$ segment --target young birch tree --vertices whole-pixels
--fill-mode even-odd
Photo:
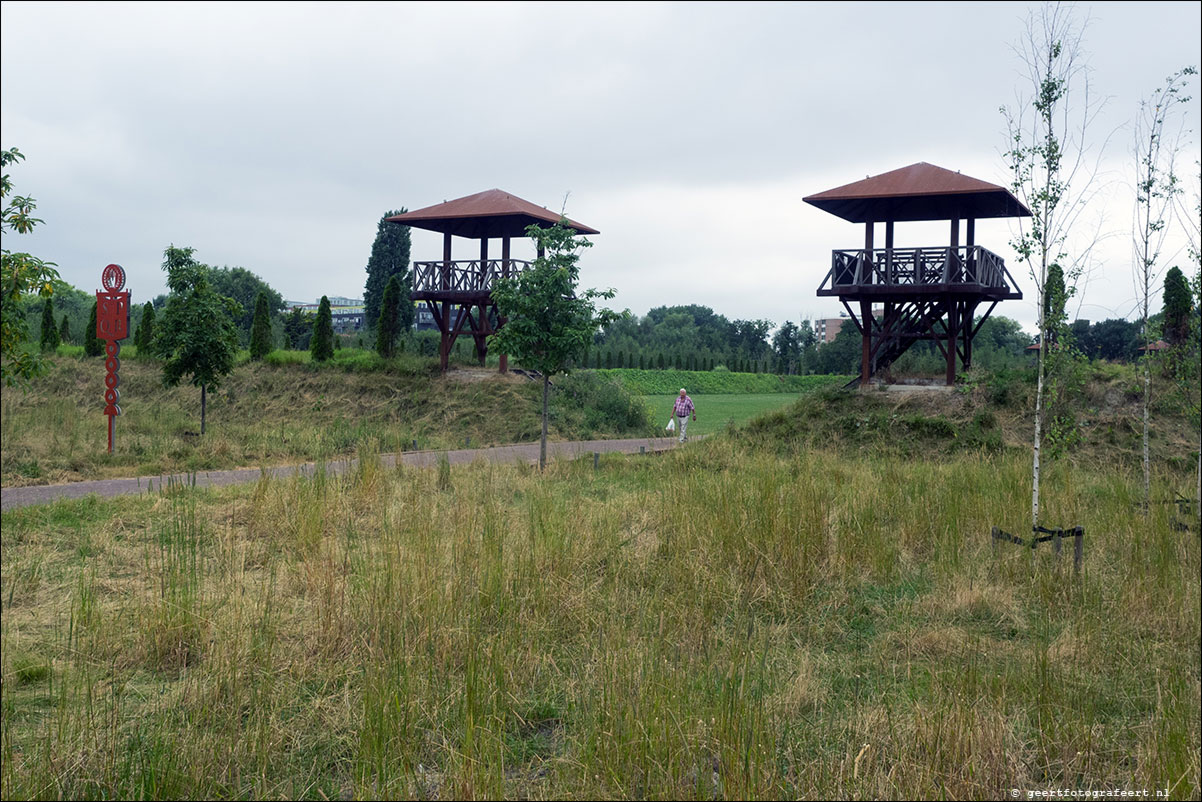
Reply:
[[[1028,16],[1026,32],[1015,50],[1024,65],[1029,86],[1020,92],[1014,107],[1001,107],[1009,138],[1004,156],[1012,175],[1011,190],[1033,213],[1030,219],[1019,218],[1018,231],[1011,244],[1036,284],[1040,338],[1036,402],[1034,418],[1032,517],[1033,526],[1039,526],[1041,457],[1048,355],[1049,323],[1045,315],[1045,294],[1050,266],[1060,265],[1070,294],[1089,263],[1091,249],[1100,237],[1096,228],[1091,239],[1082,238],[1077,231],[1095,193],[1101,148],[1093,154],[1087,135],[1102,105],[1091,95],[1088,71],[1081,46],[1085,24],[1077,21],[1070,6],[1050,2]]]
[[[1174,124],[1176,113],[1189,98],[1181,94],[1188,79],[1197,71],[1188,66],[1171,75],[1149,99],[1142,101],[1134,129],[1135,183],[1135,201],[1133,232],[1133,271],[1141,314],[1141,328],[1144,347],[1143,365],[1142,454],[1145,514],[1150,503],[1150,445],[1151,344],[1153,340],[1149,325],[1149,308],[1152,289],[1162,270],[1161,255],[1166,241],[1175,198],[1181,193],[1173,163],[1180,151],[1181,141]]]

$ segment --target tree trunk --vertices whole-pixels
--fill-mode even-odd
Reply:
[[[1150,501],[1150,459],[1149,426],[1150,378],[1150,351],[1145,350],[1144,378],[1143,421],[1142,446],[1143,468],[1144,502],[1145,515],[1149,513]]]
[[[1038,354],[1037,387],[1034,428],[1033,453],[1033,474],[1032,523],[1033,529],[1039,526],[1040,500],[1042,423],[1044,382],[1047,350],[1047,333],[1046,302],[1048,267],[1045,244],[1040,267],[1040,280],[1037,285],[1038,319],[1038,328],[1040,343]]]
[[[547,444],[548,420],[549,377],[544,373],[541,436],[539,466],[541,471],[545,469]]]
[[[1144,285],[1143,299],[1144,363],[1144,394],[1142,415],[1143,419],[1142,446],[1144,490],[1144,505],[1145,517],[1150,513],[1150,462],[1149,429],[1150,377],[1151,344],[1149,326],[1149,309],[1150,269],[1147,255],[1148,251],[1147,240],[1145,237],[1143,280]]]
[[[1041,430],[1045,361],[1046,333],[1043,329],[1042,300],[1041,296],[1040,342],[1036,402],[1034,428],[1033,457],[1033,482],[1032,515],[1033,527],[1039,527],[1040,480],[1041,460]]]
[[[201,435],[205,435],[206,397],[206,385],[202,383],[201,386],[201,427],[200,431]]]

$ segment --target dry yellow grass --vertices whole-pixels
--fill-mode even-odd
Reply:
[[[1130,478],[1102,467],[1051,470],[1046,506],[1087,527],[1086,565],[1079,579],[1047,550],[992,549],[988,524],[1020,520],[1025,498],[1011,499],[1026,460],[962,454],[941,462],[845,457],[831,451],[778,457],[720,439],[661,456],[554,463],[543,476],[528,468],[477,465],[447,470],[385,469],[365,446],[358,469],[345,477],[296,477],[213,491],[178,488],[157,496],[76,502],[3,513],[3,597],[3,797],[254,798],[727,798],[992,798],[1017,788],[1169,787],[1174,799],[1199,793],[1199,547],[1196,535],[1174,532],[1164,514],[1147,521],[1120,490]],[[1182,480],[1165,474],[1157,488],[1168,493]]]

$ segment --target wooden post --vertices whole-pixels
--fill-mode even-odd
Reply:
[[[1074,529],[1074,573],[1078,573],[1081,567],[1083,556],[1083,527],[1079,526]]]
[[[502,276],[509,279],[511,270],[510,253],[510,237],[507,236],[502,239]],[[499,356],[499,372],[503,374],[508,372],[507,354],[501,353]],[[498,327],[502,326],[506,320],[502,317],[498,315]]]
[[[866,222],[865,235],[865,244],[864,257],[862,261],[863,273],[857,280],[857,284],[871,283],[871,271],[873,264],[874,236],[875,223],[871,220]]]
[[[964,313],[961,318],[963,322],[961,327],[963,332],[964,350],[962,366],[967,371],[972,365],[972,348],[974,329],[973,331],[976,303],[967,301],[964,305]]]
[[[967,251],[966,266],[973,278],[974,282],[979,283],[980,279],[976,272],[975,243],[975,218],[968,218],[966,221],[966,247]]]
[[[449,366],[449,357],[451,345],[450,319],[450,302],[442,301],[442,325],[440,329],[441,336],[440,347],[440,372],[445,375]],[[444,236],[442,273],[439,287],[444,291],[449,289],[449,281],[452,257],[452,236],[448,231]]]
[[[477,353],[479,365],[484,368],[486,362],[487,346],[486,339],[489,325],[488,314],[488,305],[487,300],[479,305],[479,317],[477,323],[477,331],[473,332]],[[488,237],[481,237],[480,259],[476,289],[482,292],[491,290],[491,286],[486,286],[488,254]]]
[[[872,316],[871,305],[870,301],[861,301],[861,323],[863,328],[862,337],[861,382],[862,387],[869,384],[871,370],[870,361],[870,356]]]
[[[893,259],[894,237],[894,221],[887,221],[885,229],[885,247],[886,253],[885,280],[887,284],[893,284]]]
[[[946,386],[953,386],[955,379],[955,372],[958,329],[957,324],[958,311],[956,302],[949,303],[948,316],[947,367],[946,372]]]
[[[449,276],[451,268],[452,254],[452,235],[444,232],[443,256],[442,277],[441,275],[440,289],[445,290],[449,290]]]

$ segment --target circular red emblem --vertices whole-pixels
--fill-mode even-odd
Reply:
[[[124,288],[125,280],[125,271],[120,265],[114,264],[109,264],[104,269],[102,275],[102,283],[105,289],[111,292],[118,291]]]

